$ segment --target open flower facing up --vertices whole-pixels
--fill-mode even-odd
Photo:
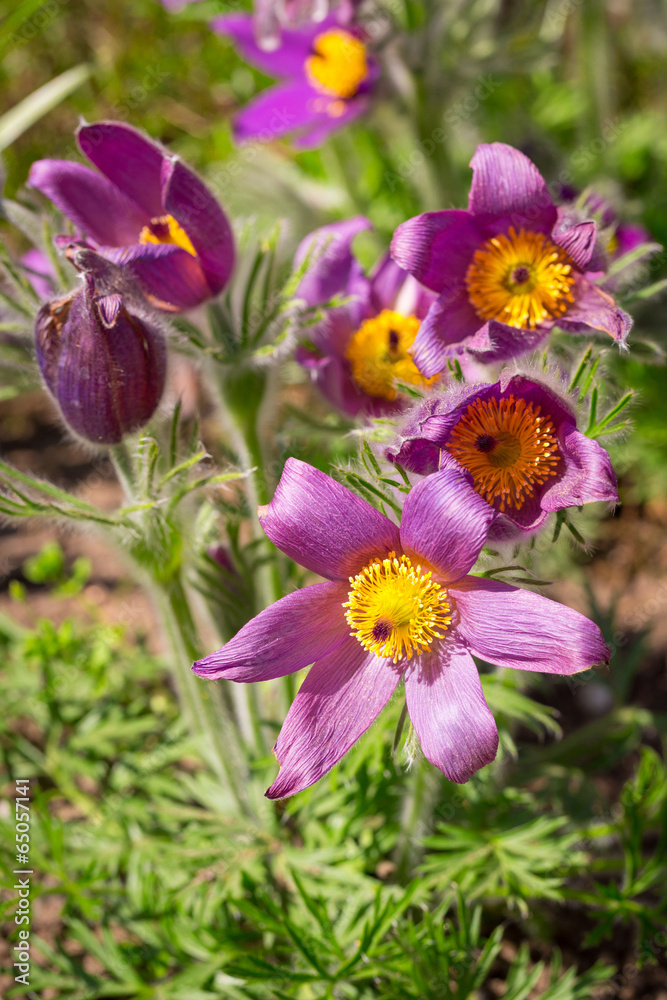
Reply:
[[[148,421],[157,407],[164,389],[166,370],[166,344],[164,336],[154,325],[127,308],[119,294],[98,295],[92,275],[85,275],[82,288],[61,299],[46,304],[38,313],[35,330],[37,357],[46,385],[58,403],[67,424],[78,434],[95,444],[115,444]]]
[[[350,299],[345,304],[327,311],[323,320],[309,331],[311,345],[297,348],[297,360],[308,369],[323,395],[338,409],[350,415],[378,416],[400,411],[406,403],[397,388],[397,382],[424,388],[435,380],[422,377],[409,353],[421,323],[435,297],[386,256],[379,263],[371,277],[366,276],[350,249],[354,237],[372,224],[360,215],[350,220],[322,227],[306,238],[298,249],[295,262],[298,267],[310,254],[314,259],[295,294],[310,306],[319,306],[335,297]]]
[[[378,76],[377,64],[368,53],[362,30],[351,24],[346,6],[318,23],[308,23],[295,30],[283,30],[280,47],[268,51],[257,44],[251,15],[222,16],[211,21],[214,30],[233,39],[246,59],[267,74],[283,78],[282,82],[262,93],[237,114],[234,121],[235,138],[240,142],[252,139],[270,141],[288,133],[295,133],[294,146],[312,149],[322,144],[330,134],[364,113],[368,109],[370,96]]]
[[[46,195],[76,227],[77,239],[65,235],[57,238],[61,247],[73,242],[92,249],[119,267],[135,282],[152,306],[170,312],[186,311],[217,295],[227,283],[234,265],[234,238],[226,216],[201,180],[175,156],[167,153],[133,127],[110,121],[80,127],[76,135],[80,148],[101,173],[79,163],[59,160],[43,160],[33,163],[28,183]]]
[[[279,677],[313,664],[292,705],[274,748],[281,771],[266,795],[280,799],[310,786],[335,765],[372,723],[404,678],[408,712],[426,757],[452,781],[463,782],[497,755],[498,736],[471,653],[495,665],[559,674],[574,674],[607,659],[609,652],[596,625],[577,612],[535,594],[499,582],[467,575],[478,557],[496,512],[470,487],[467,473],[449,468],[422,479],[406,497],[400,528],[369,504],[320,471],[289,458],[272,502],[258,512],[266,534],[286,555],[327,580],[291,593],[253,618],[226,646],[195,664],[194,671],[202,677],[251,682]]]
[[[607,451],[577,429],[576,414],[565,394],[537,379],[505,372],[498,383],[461,387],[435,394],[416,407],[399,433],[399,443],[388,450],[388,458],[409,470],[425,476],[442,467],[444,452],[472,475],[475,490],[502,515],[494,525],[494,535],[508,521],[522,530],[536,530],[553,511],[597,501],[618,502],[616,479]]]
[[[392,245],[392,255],[398,263],[439,296],[422,325],[414,347],[414,357],[419,369],[428,376],[442,370],[446,357],[467,350],[485,361],[504,360],[533,350],[542,345],[554,324],[573,333],[605,332],[622,345],[631,327],[631,318],[618,308],[612,296],[593,283],[604,276],[593,259],[596,243],[596,224],[591,220],[571,225],[562,219],[537,168],[522,152],[502,143],[479,145],[471,162],[473,173],[468,209],[425,213],[409,220],[397,228]]]

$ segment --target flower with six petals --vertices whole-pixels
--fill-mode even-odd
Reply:
[[[259,511],[263,529],[278,548],[326,581],[289,594],[257,615],[223,648],[195,664],[193,670],[202,677],[248,682],[273,679],[313,664],[290,709],[275,746],[280,773],[266,794],[270,799],[290,796],[314,783],[336,764],[373,722],[403,679],[408,711],[426,757],[453,781],[464,782],[496,757],[499,735],[483,694],[473,654],[499,666],[562,674],[574,674],[608,658],[609,651],[597,626],[577,612],[528,591],[469,574],[483,546],[496,511],[473,490],[466,472],[449,468],[423,478],[406,497],[400,526],[325,474],[300,461],[289,458],[272,502]]]

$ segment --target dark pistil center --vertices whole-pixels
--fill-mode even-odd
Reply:
[[[393,329],[389,329],[389,349],[391,353],[397,352],[399,346],[400,340],[400,336],[398,332]]]
[[[393,627],[391,622],[386,619],[379,618],[373,627],[372,632],[373,639],[376,641],[386,641],[389,637]]]
[[[480,435],[476,440],[475,445],[478,451],[485,453],[492,452],[497,443],[493,437],[489,435]]]
[[[512,271],[512,283],[519,285],[526,283],[530,277],[530,272],[529,268],[523,265],[519,265]]]

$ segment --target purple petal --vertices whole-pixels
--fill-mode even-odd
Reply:
[[[300,267],[308,256],[312,255],[310,264],[296,291],[296,297],[304,299],[309,307],[323,304],[336,296],[350,295],[350,285],[356,285],[362,276],[361,268],[352,252],[352,242],[360,232],[372,229],[372,222],[363,216],[357,216],[351,219],[318,228],[301,242],[296,253],[294,263],[295,269]]]
[[[615,234],[618,245],[614,257],[618,258],[643,244],[650,244],[652,239],[649,231],[642,226],[637,224],[620,224],[617,228]]]
[[[412,488],[405,501],[400,529],[401,543],[404,550],[412,559],[426,560],[446,582],[460,579],[469,571],[476,561],[487,537],[488,529],[496,514],[492,507],[474,491],[469,473],[449,468],[428,476],[421,480]]]
[[[545,324],[541,327],[534,330],[528,330],[518,329],[492,319],[479,329],[475,335],[465,345],[467,351],[475,358],[485,364],[507,360],[531,353],[541,347],[547,339],[553,323]]]
[[[142,227],[150,221],[150,217],[135,203],[104,177],[84,165],[67,161],[53,160],[42,160],[32,163],[28,183],[48,197],[67,218],[88,237],[100,245],[123,246],[136,242]]]
[[[227,217],[203,182],[179,160],[164,159],[162,171],[162,198],[165,211],[172,216],[186,232],[197,254],[212,295],[217,295],[227,283],[233,269],[235,255],[233,234]]]
[[[618,307],[611,296],[583,278],[578,278],[575,284],[575,301],[564,316],[558,320],[558,325],[565,330],[577,333],[586,333],[592,329],[606,332],[618,343],[625,344],[633,322],[632,318]]]
[[[19,260],[26,273],[27,277],[36,294],[42,299],[50,299],[55,292],[54,284],[57,277],[54,266],[51,261],[43,251],[37,248],[31,248]]]
[[[557,212],[546,184],[536,167],[523,153],[507,144],[497,143],[479,145],[471,161],[473,177],[469,198],[468,208],[478,222],[486,226],[502,223],[502,229],[513,225],[516,230],[525,228],[550,234],[557,220]]]
[[[378,313],[386,309],[392,309],[404,316],[413,315],[423,320],[436,297],[434,293],[428,290],[406,271],[393,261],[389,254],[385,254],[376,267],[371,280],[371,300],[373,310]]]
[[[482,326],[482,322],[469,302],[467,290],[463,284],[459,284],[450,291],[446,291],[432,304],[421,325],[411,351],[415,363],[422,374],[427,377],[432,377],[440,373],[446,366],[448,358],[463,352],[469,343],[474,341],[476,335]]]
[[[551,512],[561,509],[599,501],[619,503],[616,477],[608,453],[598,442],[588,438],[572,424],[564,424],[558,430],[559,445],[565,462],[564,476],[551,485],[547,485],[541,497],[540,504],[543,510]]]
[[[461,209],[425,213],[408,220],[397,228],[391,244],[391,255],[398,265],[410,273],[420,282],[428,288],[439,293],[455,294],[462,284],[474,253],[484,243],[484,237],[469,212]]]
[[[295,136],[292,141],[292,145],[297,149],[306,150],[317,149],[335,132],[348,125],[354,120],[368,112],[370,104],[367,95],[358,95],[352,99],[343,101],[344,111],[332,114],[325,111],[321,112],[316,123],[312,123],[300,134]],[[335,98],[332,106],[338,108],[341,103]],[[315,106],[321,105],[321,99],[315,98]],[[331,104],[324,104],[325,108]]]
[[[262,142],[271,142],[288,133],[308,127],[314,127],[321,119],[323,114],[320,108],[323,100],[305,80],[298,80],[279,84],[264,91],[255,97],[234,116],[234,134],[236,141],[242,143],[252,139]]]
[[[115,121],[104,121],[94,124],[81,126],[77,133],[78,144],[84,154],[124,194],[142,208],[149,218],[156,218],[164,214],[161,196],[161,171],[164,154],[157,145],[131,126]]]
[[[368,503],[322,472],[294,458],[288,458],[272,502],[258,511],[262,527],[271,541],[297,563],[328,579],[347,579],[361,571],[365,564],[392,551],[400,551],[400,539],[398,527]]]
[[[475,655],[497,666],[560,674],[572,674],[609,660],[610,652],[599,629],[594,623],[578,612],[541,596],[497,581],[471,577],[448,589],[450,596],[454,599],[460,618],[456,631]]]
[[[597,234],[597,228],[594,222],[582,222],[565,229],[559,233],[553,232],[553,238],[555,243],[568,253],[571,258],[580,269],[584,270],[589,263],[595,249]]]
[[[288,595],[267,608],[245,625],[225,646],[194,664],[193,669],[197,675],[211,679],[223,678],[239,682],[252,682],[268,680],[300,670],[338,648],[349,635],[350,630],[342,605],[348,599],[349,584],[326,582],[305,587]]]
[[[253,21],[251,15],[230,15],[212,19],[210,27],[217,33],[232,38],[246,60],[271,76],[282,77],[303,76],[306,59],[312,54],[312,42],[318,35],[336,25],[336,20],[331,18],[317,24],[311,24],[295,30],[286,30],[282,31],[281,44],[277,49],[269,50],[260,47],[255,40]]]
[[[408,667],[405,677],[405,685],[408,713],[418,735],[424,755],[452,781],[464,784],[476,771],[495,760],[498,747],[498,734],[496,724],[486,703],[477,669],[469,653],[450,642],[443,642],[431,656],[420,656]]]
[[[295,794],[316,782],[336,764],[369,727],[394,693],[400,677],[400,670],[388,659],[368,653],[357,640],[349,637],[342,646],[314,665],[297,694],[284,723],[274,749],[281,771],[266,794],[271,800]]]
[[[100,248],[99,255],[121,267],[136,280],[147,299],[155,308],[170,312],[182,312],[195,307],[211,297],[210,288],[197,258],[174,244],[157,244],[147,243],[119,249]]]

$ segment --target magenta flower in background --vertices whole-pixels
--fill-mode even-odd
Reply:
[[[62,236],[57,239],[61,247],[73,242],[96,251],[99,255],[119,267],[135,282],[152,306],[170,312],[186,311],[217,295],[227,283],[234,265],[234,243],[231,228],[226,216],[201,180],[179,160],[130,126],[114,121],[81,126],[76,134],[79,147],[101,173],[79,163],[59,160],[43,160],[33,163],[28,182],[47,196],[76,227],[77,237]]]
[[[312,254],[313,261],[295,293],[311,307],[319,306],[336,297],[350,300],[343,305],[326,311],[323,320],[309,330],[310,345],[300,345],[295,357],[311,374],[319,389],[334,407],[349,415],[379,416],[398,412],[405,408],[405,397],[401,397],[396,387],[397,381],[424,388],[434,381],[421,377],[409,353],[421,323],[435,297],[385,255],[368,278],[351,250],[352,240],[362,231],[373,227],[369,220],[360,216],[349,220],[321,227],[303,240],[296,254],[295,265],[299,266]]]
[[[44,252],[37,248],[33,248],[20,257],[20,262],[32,287],[40,299],[48,299],[52,297],[55,291],[56,274],[52,262]]]
[[[499,582],[468,575],[480,552],[496,512],[471,488],[467,473],[449,468],[422,479],[406,497],[400,528],[369,504],[326,475],[301,461],[289,458],[272,502],[258,511],[264,530],[273,543],[291,558],[326,580],[289,594],[253,618],[226,646],[195,664],[193,670],[202,677],[247,682],[269,680],[313,665],[292,705],[274,748],[281,772],[266,794],[270,799],[292,795],[319,780],[372,724],[403,678],[409,714],[427,758],[452,781],[463,782],[496,757],[498,736],[471,653],[499,666],[562,674],[580,672],[608,658],[609,652],[596,625],[577,612],[535,594]]]
[[[422,325],[413,352],[418,367],[427,377],[441,370],[448,356],[467,350],[485,362],[508,359],[541,347],[554,324],[572,333],[606,332],[620,344],[624,344],[633,321],[617,306],[612,296],[593,283],[603,277],[599,260],[593,260],[597,230],[593,220],[571,225],[561,217],[537,168],[522,152],[502,143],[479,145],[471,162],[473,177],[467,210],[448,210],[422,214],[403,223],[395,233],[391,253],[396,262],[439,296]]]
[[[66,422],[73,431],[95,444],[115,444],[147,422],[157,407],[163,392],[166,374],[166,343],[164,335],[154,324],[127,308],[119,294],[99,295],[92,275],[84,275],[82,288],[43,306],[37,316],[35,330],[37,359],[47,387],[57,402]]]
[[[269,141],[294,132],[294,145],[300,148],[316,148],[332,133],[366,112],[379,71],[376,63],[368,53],[362,30],[349,22],[347,4],[319,23],[307,23],[296,30],[283,30],[280,47],[267,51],[255,41],[253,22],[251,15],[224,16],[214,19],[211,24],[214,31],[232,38],[246,59],[267,74],[283,78],[282,82],[260,94],[234,117],[234,135],[239,142],[255,139]]]
[[[541,527],[551,512],[596,501],[619,502],[617,485],[608,452],[578,430],[576,414],[567,394],[540,380],[520,374],[504,372],[496,384],[457,386],[445,392],[435,393],[415,408],[398,434],[398,443],[388,449],[387,457],[408,470],[423,475],[429,475],[442,467],[443,455],[450,456],[472,476],[475,490],[502,515],[493,524],[494,537],[508,533],[507,528],[513,526],[528,531]]]

